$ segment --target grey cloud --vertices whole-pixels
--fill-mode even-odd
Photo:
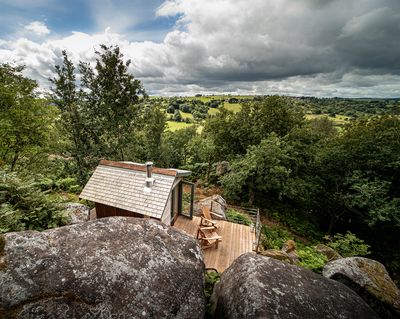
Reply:
[[[103,34],[93,34],[75,33],[68,37],[39,43],[20,39],[14,45],[0,40],[0,55],[7,59],[11,56],[26,64],[30,73],[44,85],[60,54],[61,49],[67,48],[76,62],[80,59],[92,61],[94,48],[101,43],[119,44],[126,57],[133,60],[131,69],[137,78],[142,79],[148,92],[155,94],[168,94],[206,92],[220,92],[260,94],[276,93],[296,95],[342,96],[399,96],[400,60],[400,0],[365,0],[359,1],[337,0],[251,0],[170,0],[167,5],[161,6],[158,15],[181,15],[176,29],[169,32],[162,42],[131,42],[121,35],[107,31]]]

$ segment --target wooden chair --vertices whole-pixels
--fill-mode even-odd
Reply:
[[[212,227],[199,227],[197,233],[197,238],[199,241],[202,248],[205,249],[209,248],[213,246],[217,249],[218,247],[219,242],[222,241],[222,237],[216,232],[214,227],[210,226]]]
[[[202,210],[202,214],[201,218],[200,227],[214,227],[216,231],[219,227],[218,223],[212,220],[212,216],[211,215],[219,216],[223,217],[221,215],[211,212],[209,208],[207,206],[203,206]]]

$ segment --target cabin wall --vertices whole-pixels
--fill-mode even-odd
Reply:
[[[177,219],[178,215],[178,198],[179,200],[178,193],[178,185],[182,180],[182,178],[177,178],[172,187],[171,190],[168,200],[163,213],[161,221],[166,224],[169,225],[173,225],[173,222]],[[174,193],[174,217],[172,221],[171,219],[172,197],[172,196]]]
[[[167,225],[171,225],[171,195],[170,195],[165,208],[161,221],[165,224]]]
[[[142,214],[132,212],[122,209],[106,205],[99,203],[95,203],[96,210],[96,214],[97,218],[109,217],[114,216],[122,216],[133,217],[142,218],[145,216]]]

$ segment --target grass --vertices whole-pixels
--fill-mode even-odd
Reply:
[[[208,114],[210,115],[214,115],[219,113],[219,110],[216,108],[209,108],[208,110]]]
[[[181,111],[179,111],[181,115],[182,119],[186,119],[188,118],[192,120],[194,119],[192,114],[190,113],[185,113]]]
[[[250,218],[244,214],[240,212],[233,209],[228,209],[225,213],[227,220],[230,222],[241,224],[248,225],[248,226],[252,224],[252,222]]]
[[[192,123],[180,122],[171,121],[167,121],[166,124],[167,122],[166,130],[168,130],[172,132],[174,132],[178,130],[190,127],[196,124]],[[203,127],[202,125],[198,125],[197,128],[197,133],[200,134],[202,133]]]
[[[231,103],[233,104],[226,102],[224,102],[224,108],[226,108],[226,109],[235,113],[239,112],[241,109],[241,104],[239,103]]]
[[[305,117],[308,120],[316,119],[318,118],[327,117],[334,122],[335,125],[342,125],[348,123],[349,119],[351,119],[347,116],[341,115],[336,115],[335,117],[329,116],[326,114],[306,114]]]
[[[193,125],[192,123],[179,122],[171,121],[167,121],[167,127],[166,129],[173,132],[178,130],[181,129],[189,127]]]

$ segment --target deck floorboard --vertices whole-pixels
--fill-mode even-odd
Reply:
[[[220,227],[218,231],[219,235],[222,236],[222,240],[219,244],[217,249],[213,247],[203,250],[204,259],[206,268],[214,268],[221,272],[230,266],[234,260],[242,254],[248,252],[252,252],[253,243],[255,240],[255,233],[251,231],[249,226],[232,223],[225,221],[217,221]],[[195,216],[191,219],[180,215],[173,226],[183,231],[196,238],[198,227],[200,223],[200,217]]]

